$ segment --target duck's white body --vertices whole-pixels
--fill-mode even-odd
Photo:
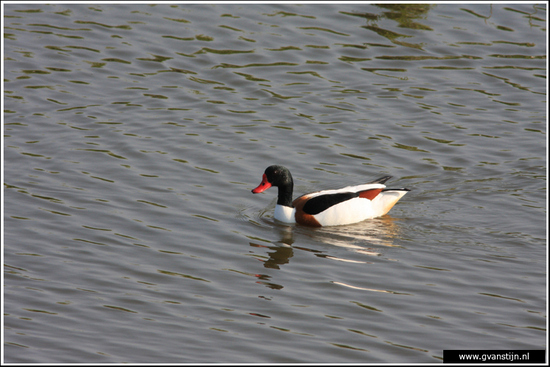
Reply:
[[[389,176],[383,177],[370,183],[333,190],[325,190],[303,195],[290,203],[293,185],[292,178],[289,171],[281,166],[269,166],[264,174],[262,182],[252,193],[262,192],[272,186],[279,186],[279,196],[274,215],[275,219],[285,223],[298,223],[311,226],[327,226],[351,224],[384,215],[394,206],[397,201],[407,193],[409,189],[387,189],[383,183],[388,180]]]

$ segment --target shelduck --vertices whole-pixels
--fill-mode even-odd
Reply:
[[[272,165],[267,168],[258,187],[251,191],[255,194],[260,193],[273,186],[278,188],[278,198],[274,214],[276,220],[286,223],[297,223],[308,226],[318,227],[350,224],[384,215],[410,190],[406,188],[389,189],[383,184],[392,177],[386,176],[365,184],[354,186],[350,186],[334,190],[324,190],[303,195],[292,201],[293,185],[293,179],[289,170],[285,167],[278,165]]]

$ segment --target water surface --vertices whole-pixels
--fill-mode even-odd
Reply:
[[[178,363],[216,362],[249,363],[312,362],[339,363],[440,363],[445,349],[546,349],[547,206],[546,4],[331,5],[241,4],[227,5],[154,4],[4,4],[4,360],[9,363]],[[384,217],[349,226],[316,229],[281,225],[273,220],[276,191],[252,196],[266,166],[282,163],[294,173],[296,195],[319,189],[363,183],[385,175],[395,176],[387,185],[413,189]]]

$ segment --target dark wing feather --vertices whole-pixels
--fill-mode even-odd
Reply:
[[[327,194],[314,197],[308,200],[304,205],[302,209],[306,214],[315,215],[331,207],[332,206],[351,199],[359,196],[359,193],[347,192],[348,193]]]
[[[376,183],[381,184],[386,184],[384,183],[393,177],[391,176],[384,176],[382,177],[370,182],[368,182],[368,184],[372,184]]]

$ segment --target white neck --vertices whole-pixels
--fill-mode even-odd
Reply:
[[[295,223],[295,208],[290,207],[277,204],[275,208],[274,215],[275,219],[282,222],[289,223]]]

